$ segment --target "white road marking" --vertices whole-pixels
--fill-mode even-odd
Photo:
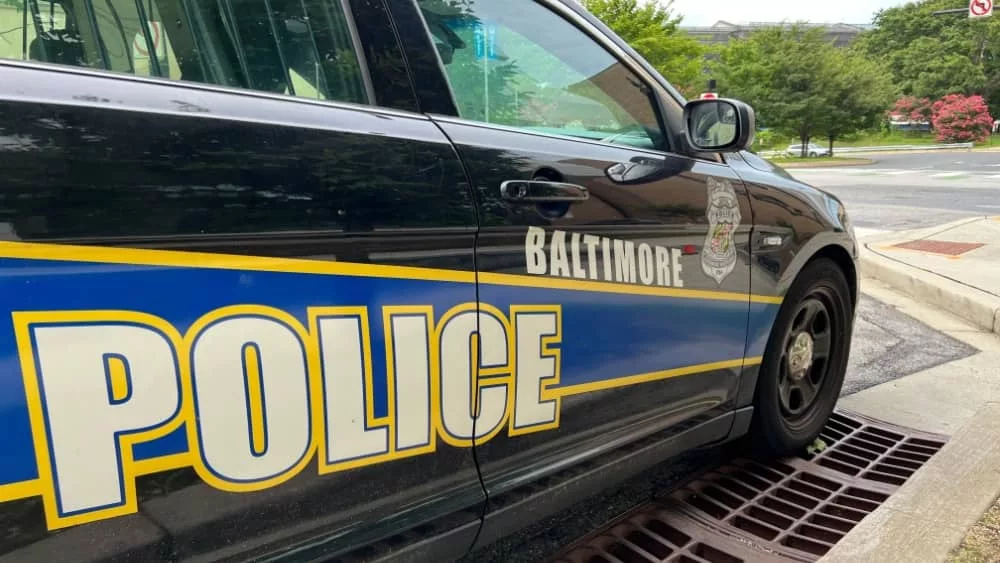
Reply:
[[[867,228],[855,227],[855,234],[858,239],[864,239],[884,233],[891,231],[881,229]]]

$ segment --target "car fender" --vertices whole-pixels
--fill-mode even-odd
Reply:
[[[757,294],[784,296],[807,263],[820,254],[830,254],[843,268],[853,291],[852,298],[856,301],[858,284],[857,263],[859,256],[858,244],[845,205],[834,195],[798,180],[783,169],[751,153],[728,154],[728,161],[746,185],[753,213],[754,229],[753,257],[751,266],[755,285],[752,291]],[[772,246],[766,238],[780,237],[780,245]]]
[[[845,276],[852,288],[852,301],[856,303],[858,278],[856,263],[858,259],[858,247],[855,238],[846,230],[815,232],[805,243],[800,245],[797,251],[785,268],[776,285],[777,293],[782,296],[786,294],[807,264],[819,256],[831,256],[836,253],[849,257],[854,266],[851,270],[845,271]],[[842,266],[846,264],[841,261],[837,261]]]

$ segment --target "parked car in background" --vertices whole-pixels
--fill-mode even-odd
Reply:
[[[824,148],[814,143],[807,144],[806,153],[806,157],[813,158],[827,156],[831,156],[831,152],[828,148]],[[791,157],[798,157],[803,155],[802,144],[793,144],[795,145],[790,145],[786,151],[786,154]]]

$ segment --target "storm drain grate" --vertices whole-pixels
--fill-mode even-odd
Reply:
[[[812,460],[823,467],[868,480],[899,486],[941,449],[946,438],[939,436],[925,434],[875,421],[859,415],[848,415],[835,413],[821,435],[826,444],[837,445],[820,453]]]
[[[553,560],[558,563],[654,563],[663,562],[736,563],[752,561],[817,561],[866,516],[873,512],[914,473],[945,445],[946,437],[884,423],[853,413],[842,411],[835,413],[821,435],[827,446],[821,453],[772,461],[738,459],[700,475],[685,486],[630,513],[607,528],[581,540]]]

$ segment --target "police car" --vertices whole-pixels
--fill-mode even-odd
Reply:
[[[797,451],[814,439],[834,407],[844,376],[857,296],[856,243],[842,204],[749,153],[755,121],[750,107],[727,98],[686,101],[625,43],[573,1],[293,0],[195,2],[191,0],[25,0],[18,9],[1,6],[0,87],[0,508],[3,558],[53,561],[454,559],[688,449],[742,439],[771,455]]]

